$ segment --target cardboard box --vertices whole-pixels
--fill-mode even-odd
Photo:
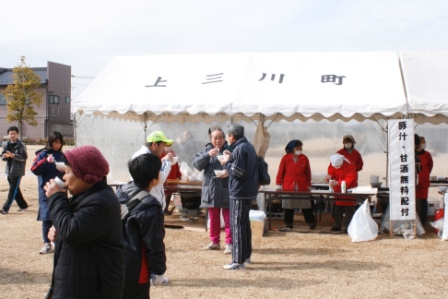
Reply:
[[[266,230],[266,224],[265,226],[266,221],[264,220],[262,221],[250,221],[251,225],[252,235],[252,237],[263,237],[264,234]]]

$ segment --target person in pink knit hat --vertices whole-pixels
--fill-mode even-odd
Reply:
[[[83,146],[64,152],[65,164],[64,185],[52,179],[44,186],[48,200],[50,216],[54,226],[50,231],[49,236],[50,240],[56,242],[53,275],[50,292],[54,298],[113,298],[120,299],[124,285],[125,259],[123,240],[120,204],[112,188],[108,186],[106,176],[109,172],[109,164],[98,149],[93,146]],[[66,188],[72,196],[68,198]]]

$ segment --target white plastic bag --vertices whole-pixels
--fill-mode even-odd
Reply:
[[[412,225],[412,220],[394,220],[393,222],[393,226],[392,230],[394,235],[403,235],[406,239],[406,235],[410,234],[409,230],[413,229]],[[383,215],[380,231],[390,231],[390,214],[389,205]],[[421,236],[426,233],[421,223],[418,215],[416,213],[416,218],[415,223],[417,226],[416,230],[417,236]],[[414,235],[413,238],[415,237]]]
[[[378,233],[378,227],[377,223],[373,219],[370,210],[370,204],[367,198],[364,203],[358,208],[351,221],[348,228],[348,235],[352,238],[352,242],[360,242],[373,240],[377,237]]]

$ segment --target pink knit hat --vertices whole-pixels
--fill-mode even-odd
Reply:
[[[95,184],[103,180],[103,179],[109,172],[109,164],[101,153],[96,147],[92,146],[82,146],[71,150],[65,151],[64,154],[73,171],[76,176],[82,180],[87,183]]]

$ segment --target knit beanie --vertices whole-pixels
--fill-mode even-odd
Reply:
[[[66,151],[64,154],[73,171],[76,176],[82,180],[87,183],[95,184],[103,180],[103,179],[109,172],[109,164],[101,153],[96,147],[92,146],[81,146],[81,147]]]

